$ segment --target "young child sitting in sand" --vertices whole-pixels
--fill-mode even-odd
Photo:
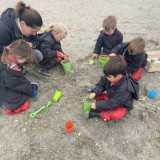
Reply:
[[[104,121],[108,120],[119,120],[121,119],[132,109],[133,105],[133,99],[138,99],[138,93],[139,91],[138,82],[134,81],[131,76],[126,74],[126,65],[124,61],[124,60],[119,57],[115,56],[116,57],[111,57],[109,61],[107,63],[104,68],[104,74],[96,85],[94,89],[93,88],[93,93],[90,94],[90,99],[91,99],[95,98],[96,102],[92,104],[91,108],[93,108],[88,112],[87,113],[87,117],[90,118],[97,117],[101,117]]]
[[[102,54],[107,54],[107,55],[111,54],[113,49],[117,47],[115,46],[122,44],[123,40],[123,36],[121,32],[117,29],[117,20],[115,16],[111,15],[107,17],[106,17],[103,22],[103,30],[101,31],[96,43],[95,46],[93,57],[94,58],[98,58],[98,57],[101,53],[102,46],[103,48],[103,52]]]
[[[140,80],[142,76],[142,74],[147,63],[147,59],[148,55],[146,53],[144,49],[145,47],[145,42],[143,38],[141,37],[137,37],[130,41],[131,42],[124,43],[113,50],[114,53],[123,55],[127,65],[126,72],[132,75],[132,78],[135,80]]]
[[[29,108],[28,98],[31,97],[35,97],[37,96],[38,84],[34,83],[30,83],[24,76],[22,69],[20,65],[29,64],[34,62],[35,61],[35,57],[33,52],[31,48],[28,43],[21,39],[22,40],[17,40],[13,42],[8,46],[4,48],[0,64],[0,104],[6,112],[8,114],[16,114],[24,111]]]
[[[61,45],[60,41],[66,37],[68,33],[68,29],[67,28],[64,24],[58,23],[50,25],[49,29],[45,32],[44,33],[39,35],[39,44],[38,49],[42,52],[43,56],[43,59],[40,64],[43,66],[42,72],[40,73],[45,74],[46,74],[48,70],[53,68],[55,66],[60,63],[61,60],[67,60],[67,56],[64,53],[61,47]]]

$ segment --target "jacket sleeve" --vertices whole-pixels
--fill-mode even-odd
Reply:
[[[12,34],[8,33],[10,32],[5,29],[1,30],[0,31],[0,36],[1,34],[0,41],[0,57],[1,57],[3,50],[4,47],[10,44],[12,40],[11,35]]]
[[[58,49],[55,50],[62,52],[60,53],[64,53],[61,47],[61,43],[59,42],[60,43],[56,44],[56,48]]]
[[[51,44],[47,41],[42,41],[42,42],[40,46],[40,50],[42,53],[44,58],[56,58],[57,57],[56,52],[56,50],[51,50]]]
[[[99,81],[96,85],[94,89],[93,88],[94,93],[98,96],[102,94],[106,89],[107,81],[107,80],[104,76],[102,77],[101,78]]]
[[[103,46],[103,36],[102,31],[97,39],[95,46],[94,53],[100,54],[101,50],[101,49]]]
[[[137,69],[141,68],[141,66],[144,60],[143,58],[140,58],[140,56],[135,56],[133,60],[129,62],[126,69],[127,73],[131,73],[137,70]]]
[[[107,110],[111,110],[119,106],[123,106],[123,104],[127,102],[129,99],[130,101],[131,95],[132,94],[128,91],[120,90],[122,91],[116,91],[116,92],[111,99],[107,100],[104,100],[96,101],[96,106],[97,110],[102,111]]]
[[[116,52],[119,48],[119,46],[121,46],[123,41],[123,37],[122,33],[119,32],[118,35],[119,33],[116,45],[110,52],[111,53],[116,53]]]
[[[34,91],[37,89],[33,86],[35,85],[31,85],[31,83],[22,75],[20,77],[20,74],[22,74],[23,73],[16,73],[18,74],[18,76],[10,76],[10,78],[6,77],[6,79],[4,76],[3,80],[4,78],[4,82],[5,88],[10,88],[12,90],[19,92],[21,92],[25,94],[29,95]],[[15,73],[18,71],[12,71],[10,72]]]
[[[125,49],[128,49],[129,42],[124,42],[126,43],[123,43],[119,45],[116,46],[112,51],[112,52],[117,54],[118,56],[118,54],[123,55],[125,54],[123,53],[127,50]]]

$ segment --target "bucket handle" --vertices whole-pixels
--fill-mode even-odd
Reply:
[[[104,54],[102,55],[100,55],[99,58],[100,60],[100,57],[104,57],[109,58],[109,56]]]
[[[85,96],[83,99],[83,103],[86,103],[86,99],[90,98],[88,97],[90,96]]]

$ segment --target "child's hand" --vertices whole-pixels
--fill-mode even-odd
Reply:
[[[89,97],[89,99],[91,99],[95,98],[96,94],[95,93],[91,93]]]
[[[62,52],[58,51],[56,52],[57,56],[58,57],[63,58],[64,54]]]
[[[92,56],[92,57],[97,59],[99,57],[97,53],[94,53]]]
[[[112,57],[117,55],[114,53],[110,53],[109,56]]]
[[[96,104],[94,102],[91,106],[92,109],[96,109]]]
[[[64,54],[63,58],[65,62],[66,60],[67,62],[68,58],[66,54]]]

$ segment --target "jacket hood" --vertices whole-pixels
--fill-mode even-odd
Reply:
[[[132,93],[132,94],[135,100],[136,99],[137,101],[139,92],[139,86],[138,82],[133,79],[130,75],[126,74],[123,78],[122,80],[115,84],[113,85],[116,86],[122,85],[120,84],[127,80],[127,90]]]
[[[133,79],[130,75],[128,75],[126,76],[128,85],[127,84],[128,88],[127,86],[128,92],[129,90],[132,94],[135,100],[136,99],[137,100],[139,96],[139,86],[138,82]]]

